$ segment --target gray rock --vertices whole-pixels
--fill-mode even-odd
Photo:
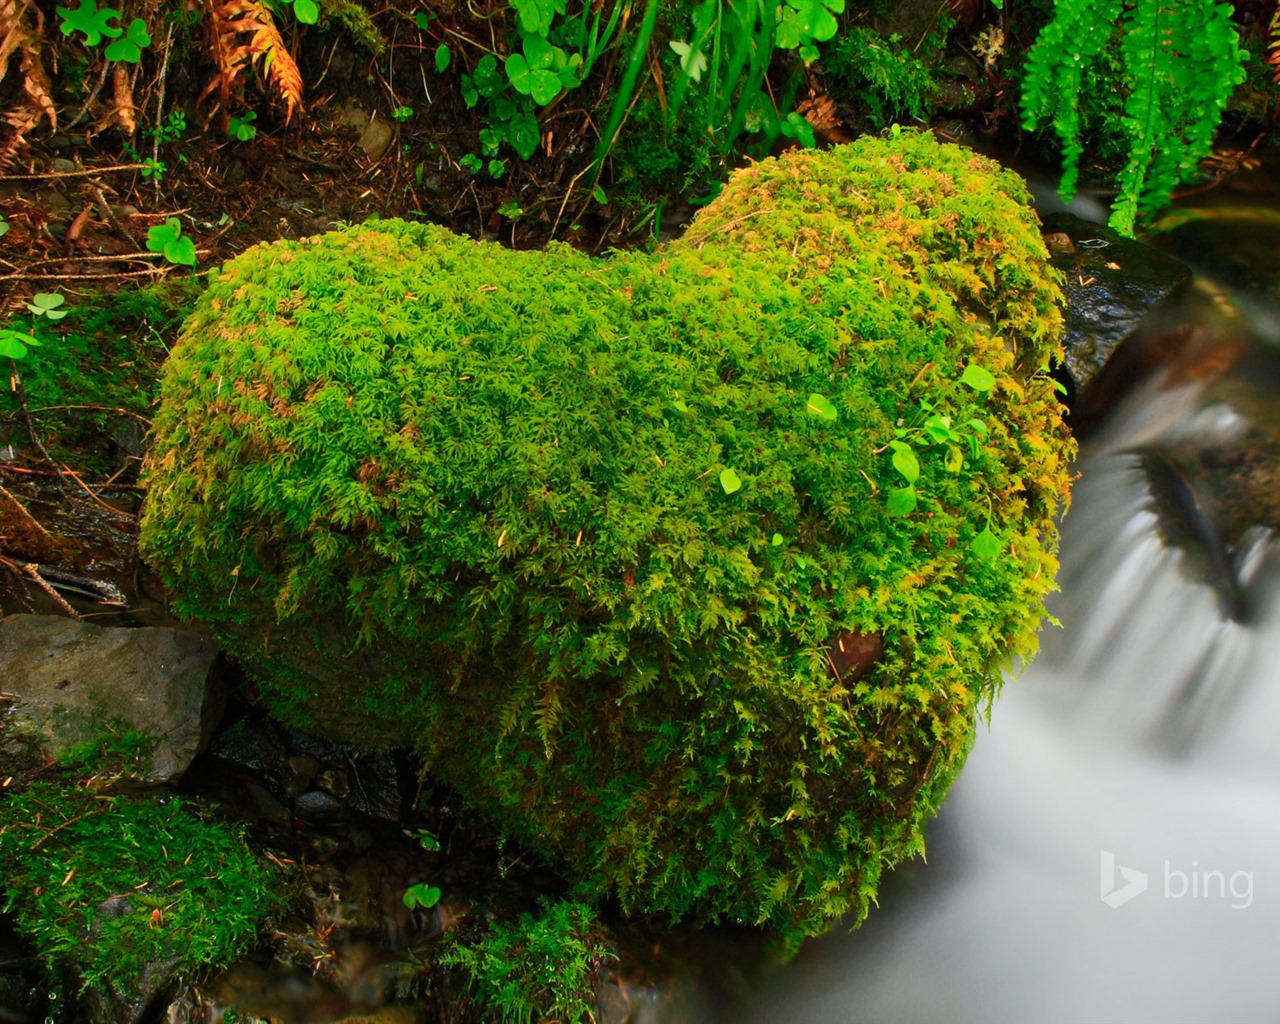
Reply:
[[[213,640],[196,633],[166,628],[104,628],[54,616],[13,615],[0,621],[0,683],[11,701],[3,725],[0,752],[8,753],[15,746],[53,757],[75,745],[95,740],[110,730],[133,729],[156,740],[149,777],[157,782],[179,777],[208,740],[225,704],[225,693],[208,679],[219,648]]]
[[[1191,271],[1183,263],[1105,227],[1062,212],[1045,217],[1043,230],[1050,248],[1052,264],[1066,275],[1063,287],[1066,298],[1064,341],[1066,367],[1077,395],[1096,377],[1120,343],[1133,334],[1152,307],[1184,290],[1191,281]]]
[[[78,168],[74,161],[63,158],[55,158],[51,163],[51,168],[54,172],[63,173],[76,171]]]

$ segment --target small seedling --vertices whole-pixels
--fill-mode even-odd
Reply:
[[[437,905],[441,899],[442,893],[438,887],[430,886],[426,883],[418,883],[407,888],[402,898],[405,906],[411,910],[419,908],[428,909]]]
[[[475,154],[466,154],[460,158],[459,163],[460,167],[472,174],[477,174],[483,166],[481,158]]]
[[[177,217],[170,217],[164,224],[151,227],[148,232],[147,247],[149,251],[161,254],[170,262],[174,264],[196,266],[196,252],[194,242],[188,237],[183,236],[180,223]]]
[[[403,123],[413,116],[414,110],[410,107],[401,105],[391,111],[391,117]]]
[[[33,297],[31,302],[26,304],[26,308],[37,317],[42,316],[52,321],[60,320],[67,315],[67,310],[58,308],[65,304],[65,296],[57,293],[36,293]]]
[[[145,178],[153,178],[157,182],[162,180],[167,170],[167,166],[164,162],[149,158],[144,161],[139,173]]]

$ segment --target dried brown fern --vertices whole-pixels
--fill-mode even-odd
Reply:
[[[1267,61],[1274,69],[1273,78],[1280,83],[1280,3],[1277,4],[1271,19],[1268,31],[1268,45],[1269,53]]]
[[[43,17],[29,0],[21,5],[15,0],[0,0],[0,81],[7,72],[11,57],[16,53],[19,57],[19,69],[23,76],[23,91],[28,101],[4,113],[2,117],[6,130],[0,144],[0,167],[5,166],[23,142],[26,134],[39,123],[42,117],[47,119],[52,129],[57,127],[56,110],[51,92],[51,84],[41,58],[41,40],[43,33]],[[33,11],[36,20],[34,28],[27,21],[28,11]]]
[[[225,123],[228,117],[231,94],[248,68],[257,63],[266,80],[276,89],[286,106],[286,122],[302,104],[303,85],[300,73],[271,16],[264,6],[255,0],[200,0],[209,28],[210,49],[218,72],[199,96],[198,104],[203,104],[216,91],[218,108]]]

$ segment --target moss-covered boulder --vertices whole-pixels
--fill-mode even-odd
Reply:
[[[819,931],[836,915],[865,913],[883,868],[921,849],[920,831],[964,762],[980,706],[993,696],[1011,659],[1031,654],[1054,573],[1055,515],[1066,499],[1068,445],[1045,367],[1060,330],[1057,289],[1022,182],[976,154],[910,134],[766,161],[739,172],[678,243],[595,261],[565,247],[513,253],[432,227],[388,221],[250,250],[217,273],[170,359],[150,466],[143,542],[185,612],[209,621],[256,678],[261,696],[286,722],[366,746],[405,744],[424,752],[433,770],[536,850],[565,865],[583,893],[616,895],[625,909],[769,925],[792,937]]]

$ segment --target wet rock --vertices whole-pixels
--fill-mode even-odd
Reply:
[[[347,772],[340,769],[327,769],[320,772],[316,779],[317,786],[321,790],[329,794],[339,801],[346,801],[350,794],[350,782]]]
[[[287,758],[288,773],[283,785],[285,794],[291,797],[296,798],[309,789],[321,767],[320,763],[316,758],[306,754],[295,754]]]
[[[394,136],[391,126],[386,122],[374,116],[363,130],[359,142],[360,147],[371,161],[375,161],[381,158],[390,147]]]
[[[1072,391],[1069,401],[1082,392],[1104,367],[1117,347],[1134,332],[1153,307],[1188,287],[1192,273],[1184,264],[1110,229],[1064,212],[1045,217],[1043,226],[1053,265],[1066,276],[1062,286],[1066,297],[1064,347],[1066,351],[1065,366]]]
[[[110,204],[110,210],[112,214],[118,218],[132,217],[139,214],[140,211],[137,207],[130,204]]]
[[[210,744],[208,753],[237,775],[254,778],[282,793],[284,780],[291,775],[287,759],[289,747],[288,737],[278,726],[268,721],[245,718],[235,722],[229,727],[219,731]]]
[[[63,158],[55,158],[51,163],[51,170],[58,173],[63,173],[72,172],[79,169],[74,161]]]
[[[165,628],[105,628],[51,616],[15,615],[0,621],[0,679],[12,699],[0,745],[0,754],[18,745],[54,757],[78,744],[96,740],[109,730],[134,730],[154,739],[149,778],[159,781],[178,778],[208,740],[226,703],[222,686],[210,683],[210,672],[219,651],[215,642],[198,633]]]
[[[255,782],[247,782],[244,786],[245,791],[251,800],[254,812],[258,818],[271,824],[287,829],[292,824],[292,816],[288,808],[265,787]]]
[[[345,819],[347,812],[346,803],[326,792],[319,790],[311,790],[298,797],[295,803],[295,813],[297,817],[311,824],[320,825],[333,824]]]

